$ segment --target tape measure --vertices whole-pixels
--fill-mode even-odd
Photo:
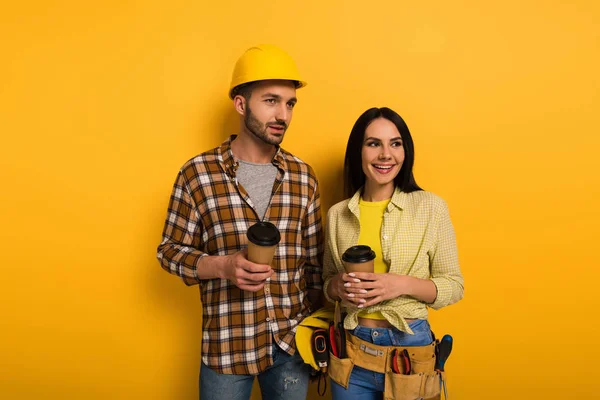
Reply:
[[[329,339],[328,334],[326,329],[318,328],[313,331],[311,343],[312,350],[314,358],[318,366],[323,370],[327,368],[329,359]]]

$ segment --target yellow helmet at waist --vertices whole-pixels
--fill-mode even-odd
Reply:
[[[330,307],[326,307],[318,310],[305,318],[304,319],[297,328],[295,338],[297,350],[305,363],[311,365],[316,370],[320,369],[314,357],[312,349],[312,335],[314,330],[318,328],[325,329],[329,329],[329,322],[333,320],[334,314],[334,309]]]
[[[229,97],[233,98],[233,89],[240,85],[256,81],[274,79],[295,81],[297,88],[305,87],[307,83],[301,79],[294,61],[285,51],[276,46],[268,44],[262,44],[248,49],[238,60],[235,65],[229,90]]]

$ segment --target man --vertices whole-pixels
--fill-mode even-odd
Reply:
[[[300,78],[294,61],[283,50],[271,45],[260,45],[249,49],[240,57],[234,69],[229,95],[240,118],[240,131],[216,148],[201,154],[187,162],[180,170],[173,188],[161,244],[158,248],[158,259],[165,270],[182,278],[187,285],[199,284],[203,308],[202,364],[200,374],[200,399],[250,399],[254,376],[258,376],[263,399],[306,399],[310,369],[295,350],[295,328],[310,311],[309,293],[315,309],[320,301],[321,282],[322,234],[319,190],[316,177],[311,167],[280,147],[297,101],[296,89],[307,85]],[[247,228],[259,221],[270,221],[280,230],[281,237],[272,265],[254,264],[247,259]]]

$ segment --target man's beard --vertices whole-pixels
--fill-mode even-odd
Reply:
[[[283,120],[278,120],[274,123],[269,123],[264,125],[256,118],[254,116],[250,108],[247,105],[247,112],[244,118],[244,122],[247,129],[256,137],[264,142],[268,144],[278,146],[283,140],[284,134],[287,129],[287,125]],[[283,126],[283,131],[281,136],[270,136],[267,132],[267,128],[270,126]]]

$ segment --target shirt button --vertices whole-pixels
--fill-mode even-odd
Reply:
[[[383,239],[386,240],[388,239],[388,236],[387,235],[383,235]]]
[[[266,322],[269,322],[270,320],[270,319],[268,316],[266,319]]]
[[[269,282],[270,282],[270,277],[266,278],[266,281]]]
[[[303,314],[299,313],[297,315],[298,318],[302,317],[302,315]]]

